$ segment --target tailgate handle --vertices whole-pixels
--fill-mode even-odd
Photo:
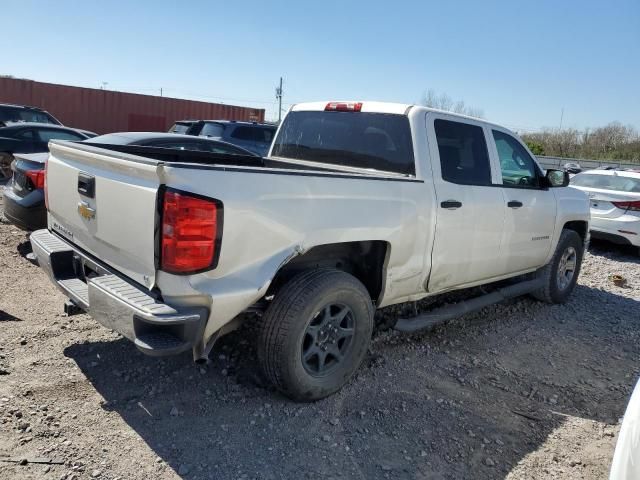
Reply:
[[[95,194],[95,177],[86,173],[80,172],[78,175],[78,184],[77,189],[79,193],[89,198],[94,198]]]

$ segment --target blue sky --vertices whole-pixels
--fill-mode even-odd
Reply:
[[[284,104],[310,100],[351,99],[417,102],[429,87],[484,111],[485,117],[523,132],[558,124],[564,107],[563,125],[579,128],[598,126],[616,120],[640,128],[640,0],[473,1],[340,1],[290,2],[245,0],[241,2],[188,1],[49,1],[21,0],[1,4],[4,44],[0,58],[0,74],[51,82],[99,88],[105,81],[110,89],[157,95],[162,87],[166,96],[212,101],[266,108],[268,119],[277,114],[274,92],[279,76],[284,76]]]

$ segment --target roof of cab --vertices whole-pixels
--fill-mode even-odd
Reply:
[[[411,110],[416,109],[427,112],[433,112],[459,118],[481,122],[488,125],[511,131],[509,129],[499,124],[489,121],[485,119],[433,108],[415,104],[408,104],[388,102],[353,100],[331,100],[329,101],[322,101],[299,103],[292,106],[289,111],[324,111],[329,103],[343,103],[348,104],[361,103],[362,105],[360,112],[369,113],[381,113],[407,115]]]
[[[361,112],[370,113],[406,114],[408,110],[413,105],[407,104],[393,103],[387,102],[363,101],[362,104]],[[296,104],[291,107],[291,111],[324,111],[328,103],[358,103],[361,101],[352,101],[330,100],[332,101],[309,102]]]

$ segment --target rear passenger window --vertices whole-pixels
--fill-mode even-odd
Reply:
[[[440,159],[443,180],[453,183],[468,185],[491,185],[491,171],[487,147],[484,135],[483,129],[478,126],[452,121],[437,119],[434,123]]]
[[[86,138],[77,133],[65,130],[53,129],[43,129],[38,132],[41,142],[48,142],[51,140],[63,140],[76,141],[83,140]]]
[[[224,130],[224,126],[220,124],[212,123],[205,123],[199,135],[201,136],[214,137],[222,137]]]
[[[262,128],[258,128],[260,129],[256,129],[256,137],[257,135],[256,141],[261,142],[271,143],[272,139],[273,141],[274,130],[270,129]]]
[[[17,136],[17,138],[25,140],[34,140],[35,138],[33,130],[22,130]]]
[[[240,140],[251,141],[255,141],[254,127],[236,127],[229,137]]]

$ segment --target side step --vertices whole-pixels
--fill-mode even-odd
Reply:
[[[421,315],[412,318],[404,319],[399,319],[396,323],[394,329],[406,333],[411,333],[425,329],[430,328],[466,314],[477,311],[487,306],[495,304],[508,299],[530,293],[543,287],[543,282],[539,279],[535,279],[522,282],[498,289],[490,293],[451,305],[438,308]]]
[[[74,304],[81,309],[86,311],[89,306],[88,287],[86,283],[77,278],[61,279],[57,281],[63,291],[65,291],[71,299]]]

